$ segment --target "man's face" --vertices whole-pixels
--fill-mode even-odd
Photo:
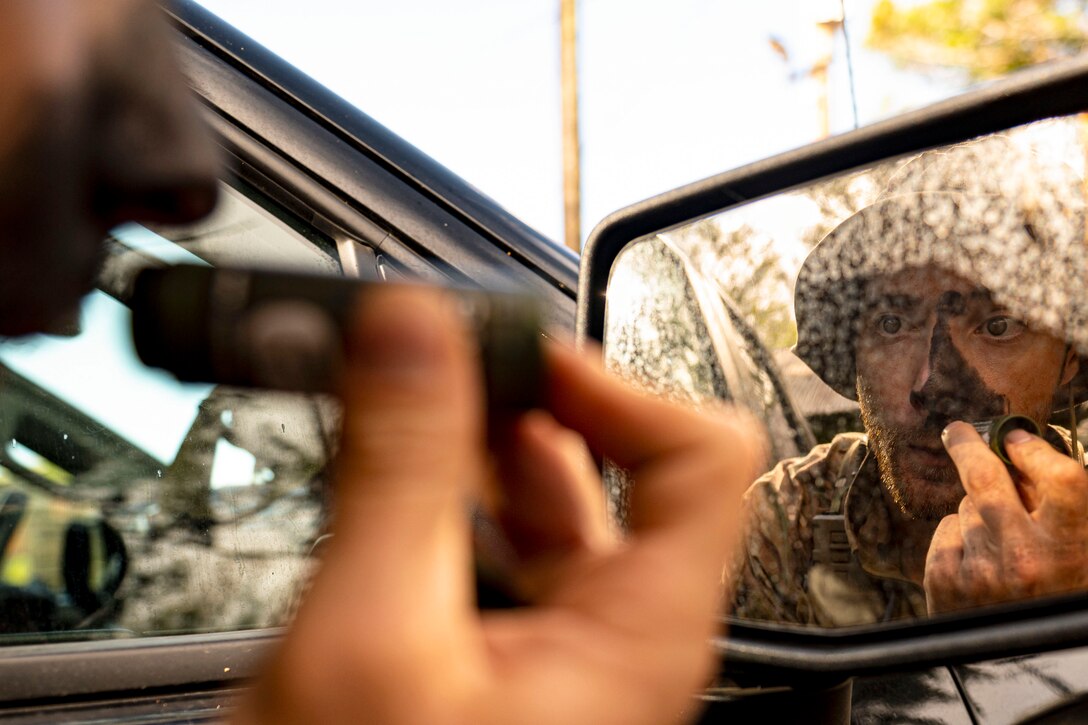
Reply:
[[[165,19],[152,0],[3,0],[0,4],[0,318],[0,335],[16,335],[53,328],[72,315],[79,299],[92,285],[105,232],[118,223],[130,220],[177,222],[192,220],[210,210],[215,198],[216,153],[204,130],[172,54]]]
[[[941,444],[940,432],[952,420],[980,421],[1011,413],[1028,415],[1043,425],[1049,417],[1055,392],[1076,374],[1077,357],[1060,339],[1030,329],[1008,311],[995,304],[988,291],[950,273],[935,269],[917,268],[869,281],[859,327],[857,351],[857,386],[862,417],[886,487],[905,513],[915,518],[938,519],[955,512],[964,492],[953,464]]]

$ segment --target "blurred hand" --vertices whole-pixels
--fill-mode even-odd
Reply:
[[[927,556],[924,581],[928,608],[931,613],[1088,588],[1088,473],[1072,458],[1055,450],[1045,440],[1018,429],[1005,438],[1006,450],[1022,480],[1015,484],[1008,470],[970,425],[955,422],[945,430],[944,443],[959,472],[966,494],[957,513],[944,518],[937,528]]]
[[[104,235],[113,226],[130,220],[181,225],[209,213],[215,204],[220,155],[174,55],[171,29],[158,1],[145,0],[0,0],[0,205],[0,335],[13,336],[45,331],[70,330],[78,324],[79,300],[92,289],[102,260]]]
[[[269,668],[238,713],[239,722],[510,723],[658,723],[679,720],[714,663],[707,640],[717,629],[718,573],[736,537],[741,495],[763,463],[763,439],[752,419],[738,414],[701,414],[636,393],[566,348],[548,346],[549,412],[524,415],[497,452],[501,480],[499,518],[522,565],[522,587],[532,604],[521,609],[480,612],[473,601],[469,508],[492,475],[483,433],[479,374],[468,338],[448,299],[435,290],[385,288],[371,296],[359,311],[345,384],[345,419],[335,496],[335,533],[313,586]],[[608,534],[599,482],[575,433],[634,474],[629,534],[621,541]]]

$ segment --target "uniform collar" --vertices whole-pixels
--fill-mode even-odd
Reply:
[[[903,571],[901,551],[893,527],[893,513],[889,507],[895,505],[886,493],[880,478],[876,457],[870,454],[866,437],[862,437],[847,455],[842,471],[849,481],[842,503],[845,529],[850,545],[863,569],[870,574],[881,577],[909,581]]]

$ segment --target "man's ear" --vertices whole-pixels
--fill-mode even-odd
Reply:
[[[1072,380],[1079,370],[1079,356],[1073,346],[1067,345],[1065,353],[1065,359],[1062,367],[1063,372],[1060,384],[1062,386],[1068,385]]]

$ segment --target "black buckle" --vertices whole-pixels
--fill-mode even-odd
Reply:
[[[846,573],[853,563],[853,556],[845,527],[845,517],[841,514],[817,514],[812,519],[814,547],[813,554],[814,563],[824,565],[839,573]]]

